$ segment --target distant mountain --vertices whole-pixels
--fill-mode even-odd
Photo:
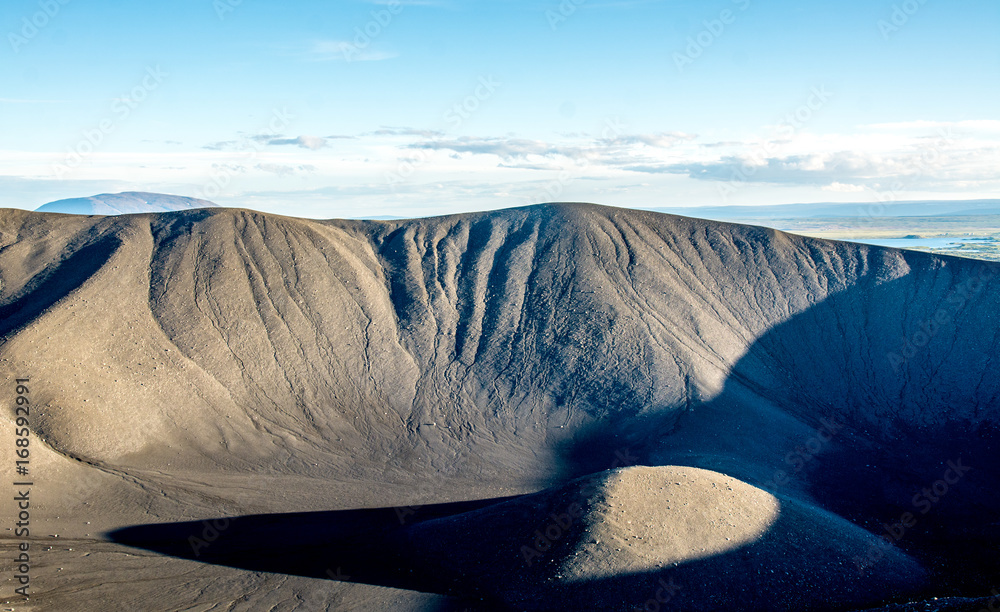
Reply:
[[[89,197],[59,200],[45,204],[37,209],[38,212],[44,212],[89,215],[113,215],[176,211],[203,208],[216,208],[220,206],[210,201],[189,197],[155,193],[139,192],[125,192],[116,194],[102,194]]]
[[[950,216],[962,216],[985,215],[1000,215],[1000,202],[992,201],[995,205],[992,207],[979,207],[960,210],[953,213],[945,213]],[[938,215],[939,216],[943,216],[946,214]]]
[[[877,210],[877,216],[891,217],[973,215],[997,214],[1000,209],[1000,200],[924,201],[912,201],[852,203],[819,203],[752,206],[673,207],[651,209],[660,212],[720,221],[728,221],[741,219],[832,217],[851,217],[861,215],[872,215]]]

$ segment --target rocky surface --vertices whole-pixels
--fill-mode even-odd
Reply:
[[[288,609],[345,609],[386,587],[402,600],[421,589],[413,610],[449,605],[574,609],[585,593],[610,592],[607,609],[633,609],[656,597],[637,585],[659,578],[657,563],[673,559],[688,580],[683,609],[857,609],[934,595],[985,597],[997,582],[998,344],[1000,330],[997,264],[794,236],[767,229],[582,204],[561,204],[407,221],[309,221],[228,208],[89,218],[8,210],[0,213],[0,364],[8,378],[31,377],[33,465],[37,470],[37,537],[75,538],[77,550],[117,551],[75,561],[68,571],[98,574],[95,584],[124,579],[139,553],[150,567],[181,566],[163,603],[255,609],[277,592]],[[332,582],[323,570],[223,559],[207,566],[193,553],[103,533],[130,526],[273,513],[391,509],[402,510],[358,518],[385,550],[385,571],[370,557],[335,556],[347,578]],[[474,578],[455,559],[487,558],[533,534],[546,500],[588,473],[605,483],[633,464],[635,480],[697,474],[679,495],[694,513],[674,513],[646,502],[667,493],[632,483],[622,516],[589,506],[575,545],[553,551],[553,576],[517,570]],[[245,541],[224,535],[247,558],[289,559],[312,538],[246,553]],[[544,490],[540,497],[425,512],[443,503],[509,497]],[[716,532],[717,512],[740,512],[743,499],[762,505],[736,523]],[[447,555],[425,536],[464,530],[479,538],[456,540]],[[194,584],[208,567],[229,577],[211,596]],[[306,605],[287,577],[330,594]],[[66,579],[37,597],[56,601],[74,586]],[[140,580],[130,592],[158,594],[163,584]],[[13,448],[12,405],[0,443]],[[608,548],[617,540],[633,542],[630,556]],[[333,529],[318,539],[331,545],[348,535]],[[678,532],[691,535],[672,548],[663,539]],[[724,483],[741,494],[709,494]]]

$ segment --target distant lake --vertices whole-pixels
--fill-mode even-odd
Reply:
[[[864,244],[879,246],[899,248],[911,248],[921,247],[937,249],[956,246],[963,243],[976,242],[980,243],[985,242],[982,238],[968,237],[961,238],[951,237],[939,238],[896,238],[874,239],[843,239],[849,241]]]

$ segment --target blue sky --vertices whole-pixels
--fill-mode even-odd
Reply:
[[[1000,197],[1000,4],[994,0],[939,0],[811,2],[627,0],[500,1],[480,0],[343,1],[185,0],[145,2],[62,0],[6,0],[0,10],[2,89],[0,93],[0,206],[34,208],[54,199],[128,190],[160,191],[205,198],[223,204],[307,217],[404,216],[507,207],[542,201],[573,200],[639,207]]]

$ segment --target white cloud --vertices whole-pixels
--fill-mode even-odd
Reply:
[[[563,142],[555,142],[509,137],[462,137],[455,139],[429,139],[406,145],[410,149],[449,151],[461,154],[498,156],[505,161],[504,167],[548,169],[551,165],[539,163],[541,159],[563,158],[571,161],[589,160],[596,166],[617,167],[647,161],[649,149],[669,149],[694,140],[697,136],[681,132],[657,132],[645,134],[620,134],[597,138],[581,135],[572,135]]]
[[[299,165],[289,165],[266,162],[258,163],[256,168],[264,172],[275,174],[279,176],[286,176],[298,174],[311,174],[317,171],[317,167],[309,164]]]
[[[546,157],[561,156],[571,158],[576,158],[583,155],[583,149],[578,146],[566,146],[542,141],[513,138],[500,138],[462,137],[457,139],[424,141],[411,144],[407,148],[430,150],[445,150],[476,155],[494,155],[508,160],[519,159],[526,159],[530,157]]]
[[[697,135],[681,132],[658,132],[647,134],[625,134],[609,138],[601,139],[600,143],[609,146],[623,146],[640,144],[652,147],[667,148],[671,147],[679,143],[696,139]]]
[[[374,49],[367,46],[363,48],[351,41],[335,40],[315,41],[305,55],[311,61],[340,61],[344,62],[363,61],[381,61],[398,57],[398,53]]]
[[[735,180],[744,184],[733,197],[742,203],[757,202],[847,200],[865,197],[866,190],[904,194],[910,199],[992,197],[1000,193],[1000,132],[990,131],[995,121],[919,122],[864,126],[849,132],[819,133],[802,129],[789,134],[762,127],[760,135],[737,140],[725,133],[704,141],[684,131],[665,131],[563,134],[549,138],[514,136],[454,136],[424,127],[389,126],[333,140],[335,130],[312,126],[313,135],[251,133],[206,145],[203,150],[183,151],[174,146],[157,153],[98,150],[65,174],[66,182],[98,181],[102,185],[122,176],[129,176],[129,189],[157,191],[159,185],[169,185],[174,192],[198,190],[219,174],[229,179],[219,199],[234,203],[248,193],[278,202],[290,183],[303,190],[333,189],[346,202],[390,202],[397,207],[424,206],[440,197],[456,210],[488,205],[515,205],[540,197],[546,200],[581,199],[621,205],[646,205],[684,198],[685,203],[721,203],[720,187]],[[40,154],[0,150],[2,174],[23,177],[29,190],[62,196],[90,195],[97,187],[69,194],[54,189],[54,166],[68,163],[65,151]],[[261,200],[249,199],[245,205],[259,205]]]
[[[272,138],[267,141],[267,145],[293,145],[312,150],[318,150],[327,146],[328,144],[325,138],[314,136],[303,135],[293,138]]]
[[[435,138],[445,136],[444,132],[437,130],[432,130],[407,127],[383,126],[375,131],[364,134],[370,136],[418,136],[422,138]]]
[[[838,182],[834,182],[820,188],[825,191],[843,193],[854,193],[867,191],[865,186]]]
[[[1000,132],[1000,120],[966,120],[949,122],[943,121],[916,120],[915,121],[870,124],[864,127],[876,130],[895,131],[909,131],[918,130],[931,131],[951,128],[964,131],[991,132]]]

